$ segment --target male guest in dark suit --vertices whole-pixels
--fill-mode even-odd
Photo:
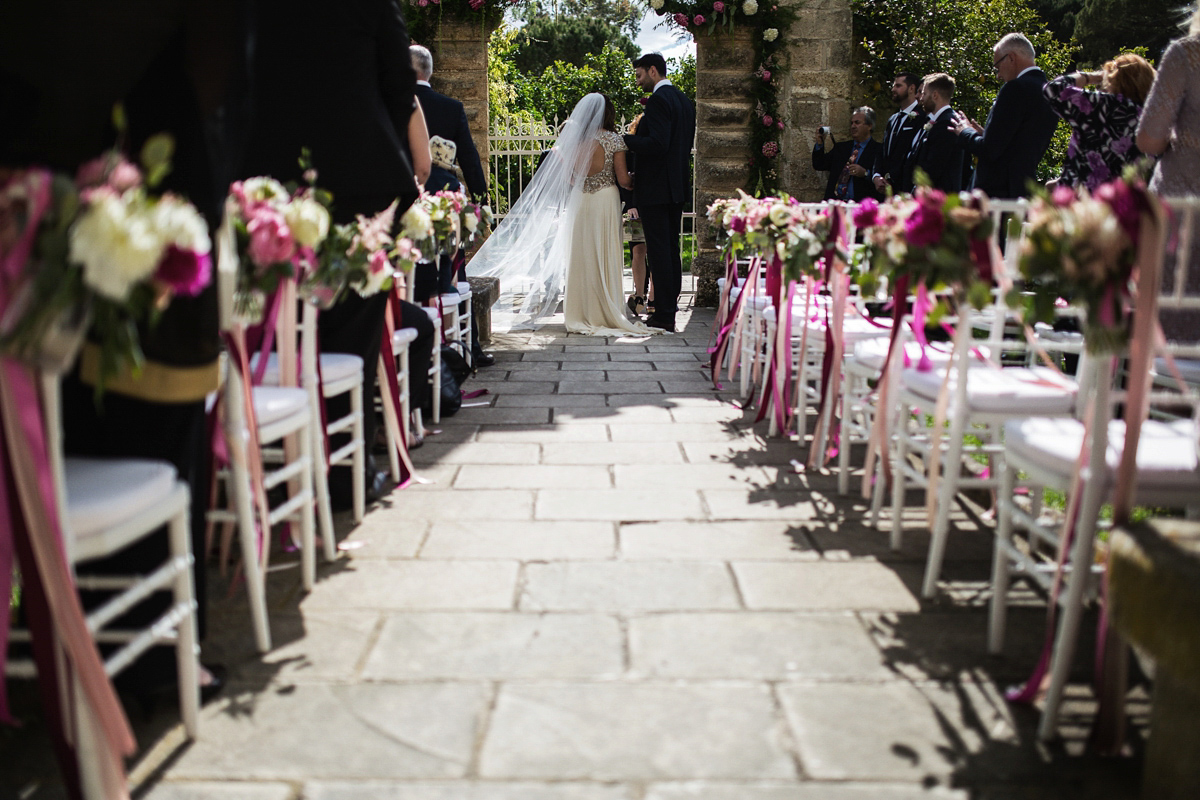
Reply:
[[[412,71],[407,30],[397,0],[257,0],[260,26],[257,41],[254,127],[243,175],[270,175],[284,181],[301,179],[297,158],[302,147],[310,148],[320,186],[333,192],[333,222],[351,223],[357,214],[374,215],[400,197],[397,220],[418,195],[417,179],[403,145],[414,106],[415,75]],[[319,317],[318,330],[322,351],[357,354],[364,360],[364,386],[374,386],[388,296],[382,292],[366,299],[347,291],[342,301]],[[419,339],[410,346],[410,374],[422,374],[411,359],[418,358],[427,367],[433,327],[421,309],[405,304],[403,326],[418,328]],[[334,468],[330,474],[331,499],[338,506],[349,505],[350,468]],[[368,456],[368,498],[381,494],[385,473],[376,471]],[[332,419],[349,413],[348,400],[332,398],[329,413]],[[376,421],[374,413],[365,415],[365,437],[369,448],[374,439]],[[412,389],[425,392],[425,381],[415,380]],[[342,409],[332,404],[339,400],[347,403]]]
[[[1028,195],[1028,181],[1035,179],[1037,166],[1046,150],[1059,120],[1041,92],[1047,78],[1035,64],[1035,50],[1028,38],[1018,33],[1009,33],[994,46],[993,55],[994,69],[1003,83],[983,128],[956,113],[954,129],[962,148],[979,158],[973,186],[996,198],[1016,198]]]
[[[487,179],[471,135],[463,103],[436,91],[431,86],[430,81],[433,71],[433,60],[430,51],[422,45],[411,45],[410,50],[413,66],[417,79],[415,93],[423,110],[429,135],[436,136],[454,142],[457,148],[457,160],[471,196],[480,201],[485,201],[487,196]],[[431,185],[433,174],[426,184],[427,191],[437,191]]]
[[[695,136],[695,109],[692,101],[666,78],[666,65],[662,54],[652,53],[642,56],[634,62],[636,79],[640,87],[651,94],[636,133],[624,137],[627,147],[638,156],[638,173],[635,179],[634,195],[646,238],[647,254],[656,297],[655,311],[647,319],[647,325],[674,332],[678,299],[682,284],[682,266],[680,252],[680,224],[685,203],[690,197],[691,169],[689,160]]]
[[[889,118],[884,136],[881,154],[874,167],[873,182],[877,192],[883,195],[889,185],[894,193],[910,192],[912,187],[903,185],[901,176],[905,161],[911,149],[913,140],[926,121],[924,113],[917,101],[917,94],[922,82],[921,78],[912,72],[901,72],[894,78],[891,91],[893,99],[901,109]]]
[[[953,110],[948,103],[956,88],[955,80],[946,73],[934,73],[925,77],[920,93],[920,104],[929,119],[918,131],[902,172],[902,180],[911,187],[915,182],[915,171],[919,168],[926,173],[932,187],[947,192],[958,192],[962,187],[962,171],[963,153],[951,128],[953,121]]]
[[[874,166],[882,152],[882,147],[872,137],[876,113],[870,108],[865,106],[853,110],[850,123],[850,139],[836,144],[829,150],[825,150],[825,132],[819,128],[814,138],[815,145],[812,154],[812,165],[815,170],[829,170],[829,176],[824,196],[825,200],[853,201],[879,197],[871,178]]]

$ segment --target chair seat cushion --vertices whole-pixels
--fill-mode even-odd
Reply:
[[[265,426],[288,417],[307,407],[307,393],[302,389],[286,387],[258,386],[253,391],[255,415],[259,426]]]
[[[1180,420],[1169,422],[1147,420],[1143,425],[1138,443],[1137,472],[1139,484],[1171,489],[1193,486],[1200,492],[1200,464],[1197,457],[1197,430],[1193,420]],[[1004,426],[1006,450],[1018,456],[1064,476],[1071,476],[1082,447],[1085,426],[1075,418],[1049,418],[1035,417],[1008,421]],[[1110,477],[1114,477],[1123,451],[1125,432],[1124,420],[1111,420],[1109,424],[1106,456]]]
[[[465,299],[472,295],[471,287],[469,282],[457,282],[456,287],[458,294]]]
[[[843,341],[848,344],[881,337],[889,337],[891,330],[891,318],[882,318],[873,322],[863,317],[855,315],[845,317],[843,324]],[[823,336],[826,328],[823,313],[815,320],[809,319],[807,325],[810,337],[816,334]],[[800,334],[796,327],[802,317],[794,309],[793,314],[793,330],[795,336]]]
[[[857,342],[853,351],[853,358],[856,363],[879,372],[883,370],[885,360],[891,344],[890,338],[880,338],[876,337]],[[926,346],[925,353],[934,364],[947,364],[951,354],[946,345],[935,343]],[[918,342],[912,341],[907,341],[904,348],[910,363],[914,364],[918,362],[921,357],[921,348]]]
[[[415,328],[397,328],[392,335],[392,340],[393,348],[406,347],[416,340],[418,333]]]
[[[363,369],[363,359],[357,355],[342,353],[323,353],[319,355],[321,375],[324,381],[331,383],[350,378],[357,374],[361,374]],[[264,373],[263,386],[278,386],[280,382],[280,374],[278,354],[273,352],[268,355],[267,367]],[[251,357],[251,369],[254,370],[259,362],[260,354],[256,353]]]
[[[64,459],[66,488],[68,528],[76,538],[84,538],[112,527],[140,513],[169,495],[176,481],[176,469],[170,464],[162,461],[138,459],[102,459],[70,457]]]
[[[1077,388],[1073,381],[1046,367],[1024,367],[996,368],[983,366],[969,370],[967,392],[968,411],[1005,414],[1068,414],[1074,406]],[[901,384],[916,395],[932,400],[936,399],[945,378],[945,369],[932,369],[924,372],[910,366],[901,372]],[[952,415],[956,376],[951,374],[949,382]]]

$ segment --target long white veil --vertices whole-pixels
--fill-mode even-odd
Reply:
[[[606,100],[600,93],[591,93],[581,99],[564,125],[554,146],[501,223],[466,266],[467,275],[499,278],[500,297],[493,308],[492,327],[498,332],[533,327],[537,320],[555,313],[564,287],[573,224],[582,199],[583,179],[588,172],[598,133],[602,128]]]

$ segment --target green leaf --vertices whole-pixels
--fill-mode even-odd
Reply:
[[[171,171],[171,163],[174,152],[174,139],[170,134],[161,133],[150,137],[143,146],[140,156],[141,163],[146,173],[146,182],[149,187],[156,187]]]

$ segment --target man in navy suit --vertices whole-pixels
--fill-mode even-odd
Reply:
[[[685,203],[691,198],[691,171],[690,158],[695,136],[695,108],[691,100],[668,80],[665,60],[661,54],[649,53],[634,61],[636,79],[640,87],[651,94],[636,133],[624,136],[626,146],[638,156],[634,193],[646,240],[648,259],[656,296],[655,310],[645,322],[650,326],[674,332],[678,298],[682,284],[682,268],[680,252],[680,224]]]
[[[948,105],[956,87],[954,79],[946,73],[934,73],[925,77],[919,95],[920,106],[928,116],[928,120],[918,131],[902,172],[903,180],[910,188],[915,182],[915,173],[918,168],[926,173],[932,187],[947,192],[958,192],[962,187],[962,172],[963,152],[951,127],[953,123],[953,109]]]
[[[1011,33],[1002,38],[993,48],[994,69],[1003,83],[981,132],[980,127],[960,114],[956,114],[953,129],[960,144],[967,152],[979,157],[973,186],[996,198],[1016,198],[1028,195],[1028,181],[1035,179],[1037,167],[1049,144],[1058,122],[1058,118],[1041,92],[1047,77],[1035,64],[1035,49],[1023,34]]]
[[[423,110],[429,135],[436,136],[454,142],[457,148],[457,160],[471,196],[480,201],[487,201],[487,181],[478,152],[472,138],[463,103],[448,96],[435,91],[430,84],[433,68],[433,60],[430,51],[422,45],[410,45],[410,52],[413,66],[417,79],[414,92]],[[428,181],[425,187],[432,192],[445,186],[432,187]],[[432,171],[430,181],[435,179]]]
[[[828,170],[829,174],[824,199],[855,201],[879,197],[872,181],[873,168],[880,156],[882,148],[872,137],[876,114],[871,108],[864,106],[855,109],[851,116],[849,140],[834,144],[830,150],[825,150],[825,130],[819,128],[814,138],[815,145],[812,154],[812,165],[815,170]]]
[[[917,100],[917,95],[923,80],[913,72],[902,72],[895,76],[892,86],[892,97],[900,109],[889,118],[883,140],[882,152],[874,167],[873,182],[877,192],[883,195],[889,185],[896,194],[911,191],[912,187],[903,185],[901,177],[905,162],[917,133],[927,120]]]

